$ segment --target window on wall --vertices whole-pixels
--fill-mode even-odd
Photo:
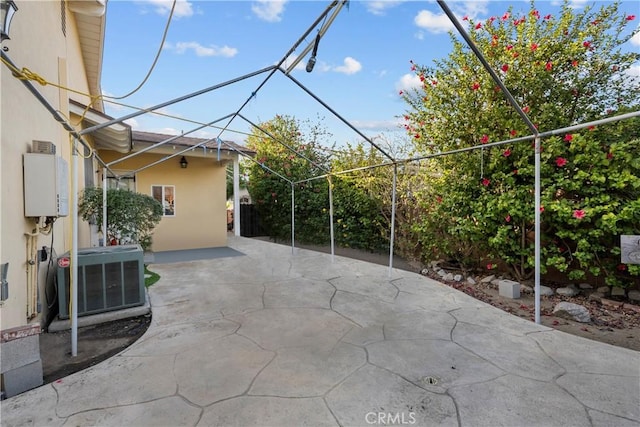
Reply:
[[[120,170],[114,170],[119,177],[117,179],[113,177],[107,176],[107,188],[112,189],[122,189],[132,191],[136,191],[136,181],[134,175],[126,175],[132,171]]]
[[[162,203],[163,207],[163,216],[175,216],[175,186],[171,185],[153,185],[151,188],[152,197]]]

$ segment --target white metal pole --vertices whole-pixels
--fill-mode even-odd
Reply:
[[[396,163],[393,170],[392,197],[391,227],[390,232],[390,242],[389,265],[388,275],[390,279],[392,277],[393,261],[394,248],[395,230],[396,201],[397,195],[397,163]]]
[[[331,254],[332,264],[335,260],[335,248],[334,225],[333,201],[332,189],[333,185],[332,184],[331,176],[328,176],[329,198],[329,202],[330,224],[330,230],[331,250]]]
[[[78,232],[78,164],[77,141],[74,137],[71,149],[72,151],[72,228],[72,232],[70,274],[70,278],[72,293],[71,331],[72,347],[71,353],[72,357],[77,356],[77,334],[78,322],[77,318],[78,312]]]
[[[295,184],[291,183],[291,238],[292,254],[294,254],[295,246],[295,194],[294,185]]]
[[[233,182],[234,204],[233,222],[234,234],[236,236],[240,236],[240,193],[240,175],[239,158],[239,154],[234,158],[233,167],[234,165],[233,176]]]
[[[535,181],[534,185],[535,201],[535,210],[534,214],[535,222],[535,269],[534,273],[535,281],[535,324],[541,324],[540,313],[540,249],[541,251],[540,223],[541,211],[540,213],[541,203],[541,179],[540,175],[541,163],[540,153],[541,149],[541,140],[539,136],[537,136],[534,143],[535,149]]]
[[[108,223],[107,218],[107,175],[108,171],[103,167],[103,181],[102,185],[103,193],[102,219],[102,227],[103,241],[101,246],[108,246],[107,239],[107,227]]]

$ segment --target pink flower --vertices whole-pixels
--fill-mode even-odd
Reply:
[[[416,65],[414,64],[412,64],[411,69],[411,71],[415,71],[416,69]]]
[[[587,41],[584,41],[583,43],[583,47],[588,48],[591,46],[591,42]]]
[[[513,49],[513,45],[507,45],[506,48],[506,50],[511,50]]]
[[[510,136],[514,137],[515,136],[517,135],[517,130],[513,129],[514,130],[510,130]]]
[[[589,129],[587,130],[592,131],[596,129],[596,127],[592,125],[587,128]]]
[[[472,90],[474,90],[474,91],[479,89],[480,88],[480,84],[478,82],[474,82],[472,86]]]
[[[530,15],[536,17],[534,18],[539,19],[540,15],[538,10],[534,10],[530,12]]]
[[[551,63],[550,61],[546,63],[545,66],[546,71],[551,71],[552,69],[552,61]]]
[[[501,18],[502,21],[505,21],[509,19],[510,15],[507,11]]]
[[[511,220],[511,216],[509,214],[505,217],[505,220],[508,224]]]
[[[511,172],[515,175],[519,174],[518,173],[518,169],[515,169]]]
[[[494,267],[494,264],[490,263],[487,264],[487,269],[489,270],[494,269],[495,265]]]
[[[617,270],[622,271],[623,271],[627,270],[627,266],[624,264],[620,264],[617,266]]]
[[[565,158],[561,157],[557,157],[555,161],[557,166],[560,167],[562,167],[566,165],[567,164],[567,160]]]
[[[550,20],[552,17],[552,15],[550,14],[546,15],[545,15],[543,19],[546,20]]]
[[[572,141],[573,137],[572,134],[567,134],[566,136],[565,134],[564,140],[565,142],[569,142]]]
[[[503,156],[508,157],[512,154],[511,150],[507,148],[503,153]]]
[[[433,81],[431,82],[433,86],[436,86],[438,82],[436,81],[438,80],[433,79],[435,80],[431,80]]]
[[[489,179],[485,178],[483,178],[481,182],[482,185],[486,187],[488,187],[489,186],[491,181]]]
[[[419,139],[420,138],[420,134],[416,133],[414,136],[415,139]]]
[[[400,97],[401,96],[402,96],[404,92],[401,90],[399,92]]]
[[[606,156],[606,158],[610,160],[611,159],[613,158],[613,153],[609,152],[608,152]]]
[[[542,204],[540,207],[540,211],[542,214],[545,210],[544,206]]]
[[[503,64],[501,68],[501,69],[503,72],[507,72],[509,69],[509,65],[507,64]]]
[[[525,113],[529,113],[530,109],[530,107],[528,106],[524,106],[523,108],[523,112]]]
[[[482,144],[486,144],[489,140],[489,139],[488,135],[484,134],[481,138],[480,140]]]
[[[537,50],[538,46],[538,44],[536,43],[532,43],[530,47],[531,51],[533,51]]]
[[[584,218],[585,216],[586,215],[584,210],[580,209],[573,211],[573,218],[580,219]]]
[[[464,21],[468,21],[469,19],[470,18],[466,15],[461,19]]]
[[[475,27],[476,30],[478,30],[482,28],[482,23],[477,23]]]
[[[628,15],[626,18],[627,21],[630,21],[634,20],[636,16],[634,15]]]
[[[579,63],[578,62],[577,60],[573,60],[572,63],[571,63],[573,67],[577,67]]]

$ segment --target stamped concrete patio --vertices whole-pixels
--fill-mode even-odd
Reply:
[[[230,238],[229,246],[246,255],[152,266],[163,278],[149,290],[154,315],[151,327],[140,340],[120,354],[89,369],[2,402],[2,426],[26,425],[177,426],[327,426],[408,425],[431,426],[640,426],[640,353],[572,336],[518,318],[417,274],[394,269],[390,279],[387,267],[329,255],[287,247],[244,238]]]

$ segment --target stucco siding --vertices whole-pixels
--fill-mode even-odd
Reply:
[[[164,216],[154,231],[152,250],[157,251],[175,250],[225,246],[227,237],[226,222],[226,168],[224,164],[212,158],[188,157],[188,168],[182,169],[179,164],[179,158],[174,158],[139,172],[136,176],[136,192],[151,195],[151,186],[175,186],[175,216]],[[133,170],[161,159],[161,155],[144,153],[114,166],[117,170]],[[108,162],[122,156],[113,152],[101,151],[99,156]]]
[[[35,221],[24,217],[23,155],[31,151],[32,140],[43,140],[53,142],[56,146],[57,155],[62,156],[71,167],[70,145],[68,134],[46,109],[3,64],[0,68],[1,93],[0,100],[0,253],[0,263],[8,263],[9,298],[0,304],[0,325],[3,330],[35,322],[42,322],[47,310],[47,296],[44,290],[44,280],[41,273],[38,283],[40,312],[35,318],[27,319],[26,313],[27,289],[27,275],[26,234],[34,231]],[[10,39],[2,43],[9,48],[7,55],[19,68],[26,67],[42,76],[45,80],[82,91],[88,90],[73,20],[73,14],[67,12],[67,38],[63,35],[61,27],[61,4],[57,1],[17,1],[19,9],[12,21]],[[34,83],[39,93],[55,108],[68,116],[68,98],[70,93],[50,85],[44,86]],[[70,248],[70,218],[60,218],[55,222],[53,230],[53,244],[55,253],[61,254]],[[52,235],[38,235],[37,248],[51,247]],[[82,162],[80,158],[80,177],[82,177]],[[41,270],[46,268],[46,263],[40,263]],[[42,175],[43,180],[52,179]],[[69,61],[68,55],[76,58]],[[71,184],[70,173],[67,180]]]

